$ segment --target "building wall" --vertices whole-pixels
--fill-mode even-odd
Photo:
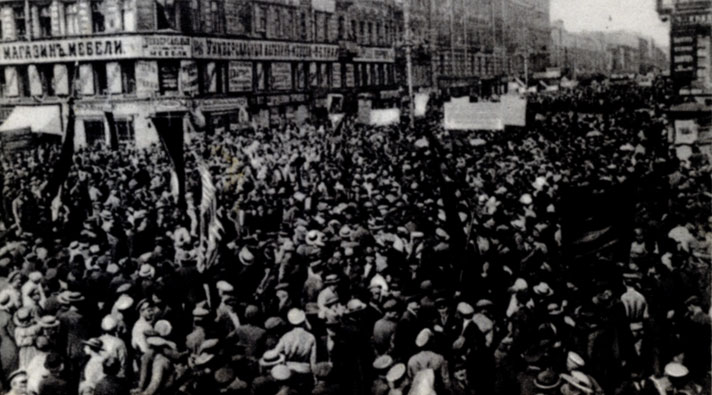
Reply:
[[[30,10],[31,20],[24,21],[22,2],[1,4],[2,38],[0,45],[0,108],[38,102],[32,97],[41,97],[45,103],[63,103],[73,91],[77,97],[77,145],[106,141],[104,111],[111,111],[123,117],[133,113],[129,120],[136,144],[145,145],[157,140],[149,119],[153,113],[183,111],[197,104],[203,106],[213,131],[219,131],[256,121],[267,122],[285,118],[302,119],[307,107],[323,106],[329,93],[339,93],[352,96],[360,92],[369,92],[378,97],[393,96],[398,80],[393,47],[400,34],[397,9],[391,0],[375,0],[349,3],[332,0],[106,0],[99,2],[79,0],[75,3],[53,0],[46,8],[35,6]],[[340,19],[345,23],[340,32]]]

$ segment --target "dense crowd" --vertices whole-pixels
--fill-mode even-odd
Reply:
[[[2,219],[5,230],[0,255],[0,357],[4,391],[9,394],[220,394],[505,394],[710,394],[710,259],[712,251],[712,217],[709,212],[710,164],[699,155],[680,162],[668,143],[661,103],[648,89],[595,87],[530,98],[530,126],[497,133],[458,134],[442,131],[437,106],[411,130],[401,126],[368,127],[347,120],[338,128],[323,124],[193,135],[186,157],[187,180],[185,208],[177,203],[170,159],[158,145],[145,150],[92,147],[77,152],[57,200],[43,192],[53,175],[59,147],[46,146],[2,158]],[[619,248],[582,258],[569,252],[562,222],[562,190],[577,186],[600,192],[622,184],[634,185],[633,225]],[[196,162],[206,163],[215,184],[222,230],[218,259],[204,270],[198,270],[203,186]]]

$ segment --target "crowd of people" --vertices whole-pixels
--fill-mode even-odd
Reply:
[[[710,163],[699,155],[681,162],[667,141],[663,99],[647,88],[615,89],[602,85],[549,96],[530,96],[529,126],[496,133],[457,134],[443,130],[437,100],[432,100],[430,114],[412,129],[398,125],[383,127],[358,125],[348,118],[337,128],[325,123],[193,135],[186,157],[185,205],[176,198],[172,164],[160,145],[146,149],[91,147],[75,152],[72,167],[57,199],[44,193],[53,174],[60,147],[46,146],[2,157],[2,247],[0,251],[0,361],[3,392],[14,395],[109,394],[355,394],[392,395],[403,394],[598,394],[710,394],[710,259],[712,251],[712,217],[709,212]],[[575,186],[601,192],[621,184],[634,185],[633,225],[613,249],[601,249],[584,258],[568,245],[561,191]],[[197,163],[204,163],[212,175],[221,227],[218,259],[201,268],[204,187]]]

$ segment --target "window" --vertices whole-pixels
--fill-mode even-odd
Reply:
[[[265,32],[267,24],[266,16],[266,12],[265,8],[260,6],[256,6],[255,9],[255,22],[256,20],[255,28],[256,32]]]
[[[5,95],[6,87],[5,70],[4,68],[0,68],[0,97],[2,97]]]
[[[120,119],[115,122],[118,141],[121,143],[125,143],[132,144],[135,140],[135,134],[133,121],[132,117],[128,119]]]
[[[352,40],[357,40],[357,22],[356,20],[352,20],[351,23],[351,33],[349,38]]]
[[[338,20],[338,30],[337,32],[339,41],[344,39],[345,27],[345,18],[342,16],[340,16]]]
[[[222,8],[220,4],[216,1],[211,1],[211,10],[213,22],[213,32],[221,33],[224,32],[224,13],[222,12]]]
[[[122,81],[122,92],[126,94],[134,94],[136,89],[135,70],[135,64],[131,61],[127,61],[125,62],[121,62],[120,65]]]
[[[276,10],[275,11],[275,22],[274,29],[276,37],[277,37],[281,38],[283,36],[284,28],[282,24],[281,12],[282,11],[278,9]]]
[[[96,95],[103,95],[107,94],[108,90],[108,84],[106,68],[106,63],[94,63],[92,69],[94,74],[95,92]]]
[[[18,90],[20,96],[25,97],[29,97],[31,96],[29,79],[28,68],[25,64],[21,66],[16,66],[16,76],[19,89]]]
[[[369,21],[368,26],[367,36],[365,40],[365,41],[368,45],[368,43],[372,43],[376,40],[375,39],[373,32],[373,23]]]
[[[378,44],[382,44],[384,41],[383,30],[381,22],[376,25],[377,42]]]
[[[54,81],[54,65],[47,64],[36,65],[42,86],[42,92],[48,96],[55,96]]]
[[[67,35],[75,35],[79,34],[79,26],[78,5],[75,3],[66,3],[65,6],[65,23],[66,31],[65,29]]]
[[[87,145],[91,147],[98,145],[102,145],[106,143],[105,125],[103,120],[84,120],[84,126],[85,136]]]
[[[178,61],[165,61],[163,62],[159,62],[158,66],[159,68],[159,85],[160,93],[162,94],[178,92],[178,85],[179,63]]]
[[[308,30],[307,32],[308,26],[307,21],[307,17],[305,12],[301,12],[300,15],[300,32],[299,37],[304,40],[306,40],[308,36]]]
[[[294,30],[294,23],[293,21],[294,19],[292,10],[286,10],[284,20],[284,33],[286,37],[290,39],[293,38]]]
[[[366,26],[365,22],[361,21],[359,25],[359,42],[364,42],[365,40],[365,32]]]
[[[104,15],[102,10],[103,6],[103,3],[94,1],[91,5],[93,30],[94,33],[103,32],[105,29]]]
[[[52,35],[51,24],[51,14],[49,6],[43,6],[39,8],[39,23],[40,33],[42,37],[48,37]]]
[[[15,7],[13,10],[14,13],[15,23],[16,38],[25,37],[27,33],[26,28],[25,12],[24,7]]]

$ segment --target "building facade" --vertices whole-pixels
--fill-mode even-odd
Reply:
[[[329,0],[63,0],[3,2],[0,12],[2,39],[0,46],[1,106],[6,117],[12,107],[20,105],[61,106],[63,117],[67,115],[66,97],[76,96],[75,112],[77,116],[75,141],[78,146],[108,143],[110,139],[105,113],[110,111],[116,120],[119,140],[144,146],[158,140],[151,118],[159,114],[178,114],[199,105],[208,118],[210,131],[219,132],[254,123],[264,125],[283,119],[302,121],[313,107],[325,106],[330,93],[353,95],[365,91],[389,96],[397,89],[394,46],[400,26],[395,2],[385,0],[372,0],[364,11],[363,3]]]
[[[559,68],[564,76],[568,78],[575,78],[583,76],[590,76],[598,74],[607,74],[611,61],[604,36],[599,34],[570,32],[566,30],[563,21],[558,20],[552,24],[551,35],[551,39],[550,64],[554,67]]]
[[[670,20],[670,67],[676,93],[682,97],[712,97],[712,1],[706,0],[658,0],[657,7],[659,15],[665,20]]]

